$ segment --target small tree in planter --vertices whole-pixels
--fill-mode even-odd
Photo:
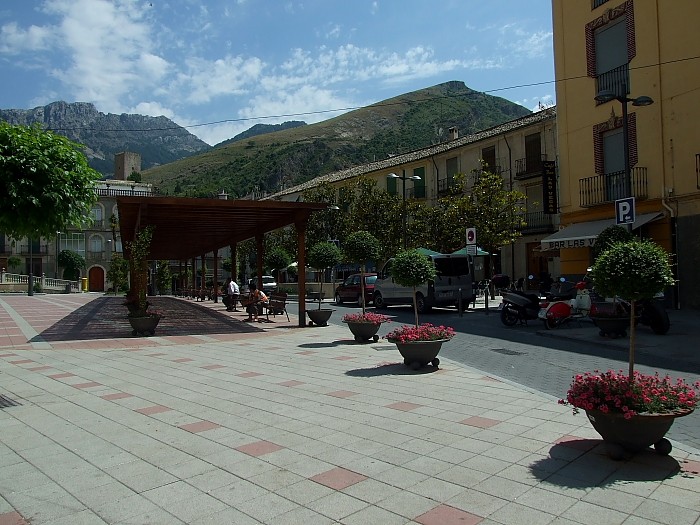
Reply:
[[[85,259],[77,253],[70,250],[63,250],[58,254],[57,261],[58,265],[64,269],[63,275],[64,279],[75,281],[79,279],[80,275],[80,270],[86,267]]]
[[[398,253],[394,259],[391,269],[391,273],[395,282],[401,286],[412,287],[412,298],[415,316],[415,327],[419,327],[418,311],[416,301],[416,287],[436,277],[436,269],[431,259],[414,249]]]
[[[618,296],[630,302],[630,336],[629,359],[629,380],[633,380],[634,375],[635,329],[635,301],[650,299],[674,282],[668,254],[658,245],[649,241],[629,240],[631,241],[615,243],[598,257],[591,271],[594,284],[598,292],[606,296]]]
[[[319,303],[319,310],[321,307],[323,286],[325,269],[332,267],[340,263],[341,257],[341,253],[339,249],[335,244],[327,242],[319,242],[310,249],[308,256],[308,263],[314,268],[321,270],[320,288],[318,301]]]
[[[343,250],[345,258],[350,262],[356,263],[360,265],[360,281],[361,285],[362,309],[364,315],[366,311],[365,290],[365,278],[364,276],[367,262],[371,260],[376,261],[379,257],[381,252],[381,248],[379,240],[369,232],[361,230],[354,233],[348,236],[343,245]]]
[[[131,283],[129,295],[127,298],[127,304],[131,311],[130,317],[144,317],[148,316],[147,310],[148,306],[146,297],[147,289],[148,259],[150,252],[150,245],[154,227],[148,226],[137,232],[133,241],[129,242],[127,247],[129,251],[129,263],[131,275]],[[135,303],[134,307],[129,306]]]
[[[624,227],[616,225],[612,225],[605,228],[597,237],[592,250],[594,259],[597,259],[600,255],[617,242],[628,242],[634,238],[632,234]]]

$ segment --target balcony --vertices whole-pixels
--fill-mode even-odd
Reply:
[[[108,221],[105,221],[101,219],[94,219],[91,224],[85,224],[82,229],[89,230],[103,230],[108,227]]]
[[[32,245],[32,255],[48,255],[48,245],[44,244],[45,245]],[[26,256],[30,255],[30,245],[19,245],[19,254],[22,255],[26,255]]]
[[[424,186],[419,186],[421,187],[406,188],[406,199],[422,199],[426,198],[426,191]]]
[[[438,194],[442,195],[447,194],[454,190],[458,188],[458,186],[452,177],[447,178],[438,179]]]
[[[599,74],[596,79],[597,87],[596,94],[604,90],[610,90],[618,96],[627,96],[630,92],[629,64],[623,64],[623,65],[604,73]],[[603,102],[597,102],[598,105]]]
[[[554,215],[544,213],[544,211],[537,211],[535,212],[530,212],[523,214],[523,219],[527,224],[520,230],[522,234],[530,234],[550,232],[555,231],[554,223],[553,221]]]
[[[543,170],[543,166],[542,162],[547,160],[547,154],[542,154],[539,159],[535,157],[516,159],[515,164],[515,180],[523,180],[541,176]]]
[[[144,197],[150,197],[154,194],[150,191],[139,190],[135,190],[135,186],[130,188],[98,188],[96,191],[97,195],[101,197],[133,196]]]
[[[627,196],[624,171],[607,174],[599,175],[582,179],[579,180],[580,207],[591,207],[607,203],[611,203]],[[632,196],[638,199],[643,200],[648,198],[648,179],[646,167],[636,167],[631,169],[631,178]]]
[[[90,251],[86,252],[86,260],[93,261],[105,261],[109,259],[108,255],[110,255],[106,252],[102,251]]]

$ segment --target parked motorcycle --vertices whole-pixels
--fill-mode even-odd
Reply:
[[[537,319],[540,308],[540,300],[537,294],[514,290],[506,292],[502,292],[502,302],[499,306],[501,322],[506,326],[512,326],[518,323],[525,323],[529,320]]]
[[[670,328],[670,320],[667,312],[661,300],[663,296],[658,298],[642,300],[635,302],[636,323],[642,324],[650,327],[655,334],[662,335],[666,334]],[[621,316],[629,318],[630,312],[630,303],[620,298],[616,298],[614,303],[617,307]],[[592,306],[591,312],[591,316],[594,316],[597,310],[601,309],[602,304],[609,305],[612,303],[597,303]],[[594,324],[598,325],[595,320]]]
[[[547,329],[556,329],[564,323],[573,319],[577,320],[582,318],[588,316],[591,308],[591,301],[590,294],[585,281],[581,281],[572,286],[565,287],[567,281],[562,281],[558,292],[548,294],[548,300],[542,303],[537,317],[543,321]]]

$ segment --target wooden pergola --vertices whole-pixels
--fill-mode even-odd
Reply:
[[[258,286],[262,288],[263,258],[264,249],[263,238],[265,233],[293,224],[297,232],[298,248],[299,326],[305,326],[305,233],[309,217],[313,212],[329,208],[327,203],[238,200],[203,199],[168,197],[144,197],[124,196],[117,199],[120,233],[125,252],[128,257],[128,243],[134,239],[137,232],[150,225],[154,227],[150,250],[150,260],[172,260],[187,261],[213,252],[215,260],[220,249],[231,245],[233,261],[237,243],[252,238],[256,239]],[[213,280],[217,281],[217,264]]]

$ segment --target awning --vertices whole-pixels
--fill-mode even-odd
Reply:
[[[606,219],[604,220],[592,221],[573,224],[560,230],[541,241],[541,250],[544,251],[566,248],[591,247],[595,245],[595,241],[598,235],[607,227],[615,224],[615,219]],[[637,216],[631,228],[636,229],[658,218],[663,217],[663,213],[657,212],[653,213],[643,214]]]

